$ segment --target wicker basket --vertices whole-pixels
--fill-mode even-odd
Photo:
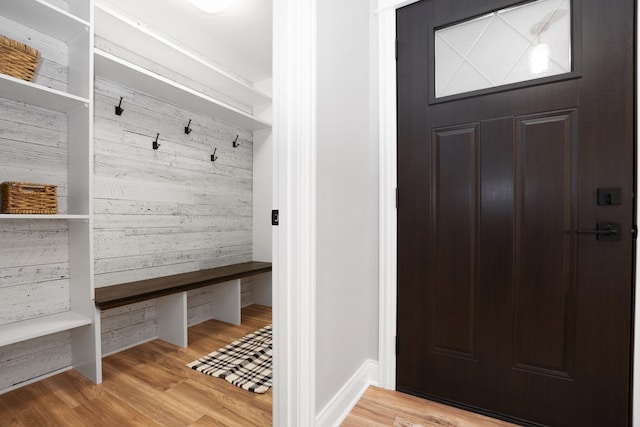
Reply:
[[[40,52],[24,44],[0,35],[0,73],[6,74],[10,76],[28,81],[32,81],[34,77],[40,58]]]
[[[0,186],[0,213],[5,214],[57,214],[57,187],[53,185],[18,182],[3,182]]]

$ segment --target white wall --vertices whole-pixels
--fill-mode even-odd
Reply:
[[[271,213],[273,206],[273,138],[271,128],[260,131],[254,131],[253,136],[253,261],[272,262],[272,236]],[[252,277],[253,282],[251,295],[253,303],[270,306],[272,305],[272,276],[270,272]],[[254,107],[254,114],[261,119],[273,122],[272,103],[266,105]],[[273,94],[273,82],[271,78],[253,84],[255,88],[269,95]]]
[[[273,202],[273,144],[272,131],[270,129],[253,133],[253,261],[272,262],[272,236],[271,213]],[[272,279],[271,272],[251,277],[252,282],[251,303],[272,306]]]
[[[371,44],[377,39],[370,34],[373,16],[369,0],[318,0],[317,43],[317,250],[316,267],[317,274],[316,409],[324,408],[367,359],[377,360],[378,328],[378,143],[372,116],[377,100],[371,85],[375,69]]]
[[[253,137],[253,254],[254,260],[259,261],[272,262],[272,249],[271,245],[272,237],[271,218],[273,186],[272,184],[273,168],[272,164],[273,142],[272,134],[271,130],[255,131]]]

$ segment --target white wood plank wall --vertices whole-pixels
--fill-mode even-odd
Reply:
[[[0,220],[0,324],[6,324],[69,310],[69,289],[68,226],[67,221],[41,220]],[[67,214],[67,117],[63,114],[0,98],[0,182],[15,181],[54,184],[58,186],[58,211]],[[0,347],[0,390],[67,367],[71,365],[70,333],[66,332]],[[64,43],[29,28],[0,17],[0,27],[3,35],[40,50],[42,57],[34,82],[55,89],[66,90],[68,86],[67,47]],[[65,2],[56,1],[57,6],[65,6]]]
[[[238,129],[213,118],[189,112],[131,89],[97,78],[95,87],[94,160],[94,212],[95,282],[97,287],[192,271],[252,260],[252,132]],[[157,337],[155,301],[148,301],[102,312],[102,343],[105,355]],[[211,318],[210,287],[188,293],[189,325]],[[124,113],[120,116],[114,115],[114,107],[122,96]],[[250,302],[250,285],[244,286],[243,299]],[[160,148],[155,152],[151,145],[158,132]],[[190,118],[193,131],[188,135],[183,132]],[[232,142],[237,134],[241,146],[234,148]],[[209,161],[215,147],[218,158],[216,162]]]
[[[40,33],[33,29],[14,22],[6,18],[0,16],[0,22],[1,34],[9,38],[25,44],[41,52],[41,60],[33,81],[38,84],[51,88],[66,91],[68,86],[68,48],[66,44],[47,35]]]
[[[29,380],[71,366],[71,331],[67,331],[5,346],[0,348],[0,391]]]
[[[69,292],[68,229],[65,221],[50,221],[0,220],[0,272],[0,326],[15,322],[62,312],[69,310],[70,301]]]

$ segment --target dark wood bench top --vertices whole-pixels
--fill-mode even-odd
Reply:
[[[95,289],[95,305],[102,310],[155,298],[202,287],[237,279],[253,275],[271,271],[273,265],[269,262],[260,262],[252,261],[204,270],[161,277],[103,287]]]

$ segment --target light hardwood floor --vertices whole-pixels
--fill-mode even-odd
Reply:
[[[53,426],[80,427],[165,426],[231,426],[235,427],[272,426],[272,390],[261,395],[242,390],[222,380],[205,375],[186,367],[188,363],[270,323],[273,315],[270,308],[255,305],[242,309],[242,325],[237,326],[213,320],[189,328],[189,348],[182,349],[158,339],[115,354],[103,359],[103,384],[96,385],[72,370],[24,387],[12,392],[0,395],[0,427]],[[343,427],[407,427],[415,424],[426,427],[506,427],[514,425],[449,407],[397,392],[370,387],[344,422]]]
[[[447,406],[395,391],[387,390],[375,387],[369,387],[350,414],[345,420],[341,427],[391,427],[402,427],[419,426],[430,427],[434,426],[441,427],[517,427],[513,424],[496,420],[480,415]]]
[[[236,387],[223,380],[209,376],[188,368],[186,364],[270,323],[272,318],[271,308],[255,305],[242,309],[242,325],[237,326],[213,320],[189,328],[189,347],[182,349],[158,339],[115,354],[103,359],[103,384],[96,385],[72,370],[24,387],[0,396],[0,426],[20,427],[25,426],[114,426],[270,426],[272,422],[272,390],[264,394],[255,394]]]

